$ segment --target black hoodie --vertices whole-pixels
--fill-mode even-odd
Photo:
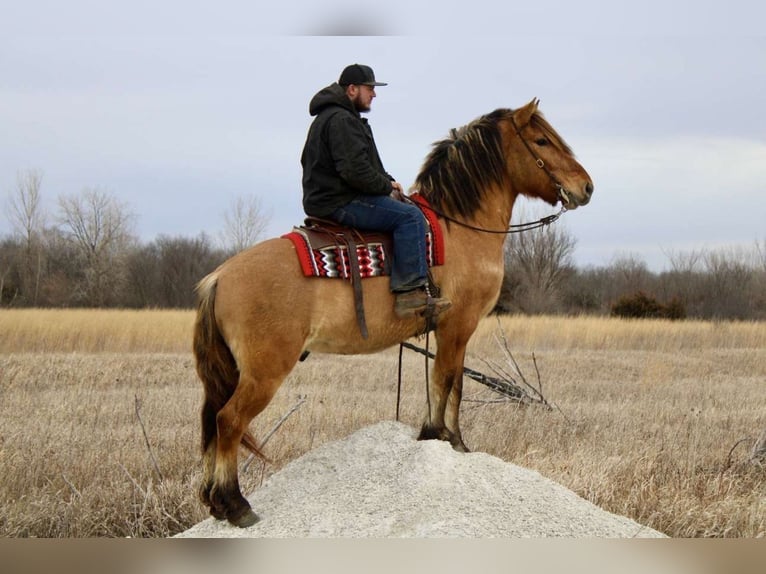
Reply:
[[[319,91],[312,99],[309,106],[310,115],[316,116],[309,130],[301,158],[303,169],[303,203],[306,214],[317,217],[326,217],[361,194],[378,195],[391,194],[393,177],[386,173],[379,156],[370,127],[366,119],[361,117],[339,84],[334,83]]]

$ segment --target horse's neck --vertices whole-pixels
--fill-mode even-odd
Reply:
[[[502,269],[504,243],[507,236],[504,232],[509,226],[516,197],[508,188],[489,190],[483,200],[481,208],[476,211],[470,219],[466,221],[472,228],[457,225],[449,226],[448,234],[453,244],[461,246],[456,250],[470,259],[480,258],[486,262],[494,261]]]
[[[480,228],[489,230],[498,231],[507,229],[510,224],[513,207],[515,203],[517,195],[510,187],[499,185],[487,190],[481,208],[474,214],[473,221],[473,225]],[[502,244],[504,236],[497,234],[501,239]]]

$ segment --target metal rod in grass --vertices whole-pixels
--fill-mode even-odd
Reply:
[[[464,375],[488,387],[494,391],[507,397],[512,400],[519,400],[524,392],[511,381],[489,376],[467,367],[463,367]],[[403,341],[402,346],[421,354],[431,359],[435,359],[435,354],[413,344]]]
[[[259,445],[259,449],[263,448],[270,439],[282,425],[306,400],[306,395],[299,395],[298,400],[277,422],[267,434],[263,440]],[[241,470],[245,473],[256,456],[255,454],[250,454],[242,466]]]

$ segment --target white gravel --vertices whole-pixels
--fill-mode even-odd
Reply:
[[[476,538],[583,537],[598,538],[663,537],[660,533],[624,517],[607,512],[536,472],[520,467],[484,453],[460,454],[443,441],[416,441],[416,430],[400,423],[385,422],[361,430],[343,440],[323,445],[292,462],[268,479],[261,488],[247,497],[261,521],[249,528],[240,529],[209,517],[178,537],[268,538],[416,538],[427,537]]]

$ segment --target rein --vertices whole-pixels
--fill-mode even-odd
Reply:
[[[496,230],[488,229],[472,225],[454,218],[436,209],[429,205],[420,205],[412,201],[404,195],[405,200],[417,206],[422,209],[428,209],[443,219],[465,228],[484,233],[499,234],[510,234],[519,233],[536,229],[547,226],[559,219],[561,215],[568,210],[562,206],[560,210],[556,213],[531,222],[509,225],[508,229],[500,230]]]
[[[402,363],[403,351],[405,347],[411,348],[413,347],[405,342],[401,342],[399,350],[398,375],[396,414],[396,421],[400,422],[400,407],[401,399],[402,377]],[[430,345],[429,343],[430,339],[429,335],[430,331],[426,329],[426,346],[425,361],[424,365],[425,369],[426,393],[428,412],[428,423],[431,424],[431,405],[429,383],[429,372],[428,363],[430,356],[429,349]]]

